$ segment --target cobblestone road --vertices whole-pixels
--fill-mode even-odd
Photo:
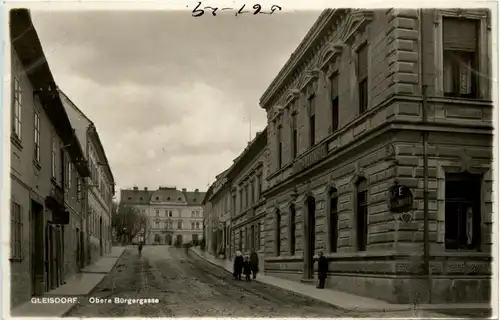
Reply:
[[[229,273],[214,266],[192,253],[186,254],[184,250],[160,246],[145,246],[142,257],[138,257],[136,249],[128,248],[124,253],[111,273],[107,275],[91,296],[80,299],[80,304],[67,316],[76,317],[121,317],[126,316],[161,317],[214,317],[218,316],[231,317],[325,317],[354,316],[324,303],[302,297],[281,289],[256,282],[235,281]],[[140,304],[90,303],[91,298],[112,299],[123,298],[160,299],[158,304]]]

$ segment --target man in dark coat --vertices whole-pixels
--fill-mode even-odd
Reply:
[[[328,263],[327,259],[323,256],[323,252],[319,252],[318,265],[318,273],[319,285],[316,287],[319,289],[324,289],[326,277],[327,277],[328,267]]]
[[[244,263],[243,257],[240,251],[237,251],[236,254],[234,261],[233,269],[234,269],[233,275],[236,280],[241,280],[242,269],[243,267],[243,261]]]
[[[250,257],[250,263],[253,276],[253,279],[256,279],[256,276],[259,270],[259,260],[258,255],[255,250],[252,250]]]

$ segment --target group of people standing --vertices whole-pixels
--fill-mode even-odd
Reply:
[[[234,270],[233,275],[236,280],[241,280],[242,273],[243,275],[244,273],[246,281],[251,281],[251,278],[256,279],[257,274],[259,271],[259,263],[258,254],[253,249],[249,256],[248,254],[242,255],[241,251],[236,251],[236,255],[234,261]]]

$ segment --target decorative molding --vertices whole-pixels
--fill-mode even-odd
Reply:
[[[293,102],[295,102],[300,96],[300,90],[296,89],[289,89],[284,101],[285,108],[290,108]]]
[[[364,170],[360,165],[359,162],[355,162],[354,165],[354,174],[351,180],[352,183],[356,183],[358,179],[362,178],[366,178]]]
[[[304,66],[309,59],[310,61],[311,52],[317,48],[315,43],[323,41],[335,34],[330,31],[334,26],[336,21],[345,17],[352,10],[348,9],[325,9],[317,20],[281,70],[261,97],[260,102],[261,107],[265,108],[277,94],[281,91],[282,87],[292,85],[290,84],[296,81],[293,78],[297,77],[298,70]]]
[[[328,44],[323,48],[318,60],[317,67],[322,70],[326,68],[337,56],[341,54],[344,48],[344,45],[340,43],[337,43],[333,44]]]

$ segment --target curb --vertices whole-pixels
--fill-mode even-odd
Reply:
[[[127,249],[125,248],[122,252],[118,257],[112,257],[117,259],[116,260],[111,269],[110,272],[106,273],[92,272],[84,272],[82,273],[97,274],[104,274],[106,275],[110,273],[115,267],[119,259],[120,259]],[[59,317],[67,317],[67,316],[78,304],[79,303],[75,303],[75,304],[66,310],[63,314],[59,315]],[[105,276],[89,291],[88,295],[91,295],[100,283],[104,280]]]

